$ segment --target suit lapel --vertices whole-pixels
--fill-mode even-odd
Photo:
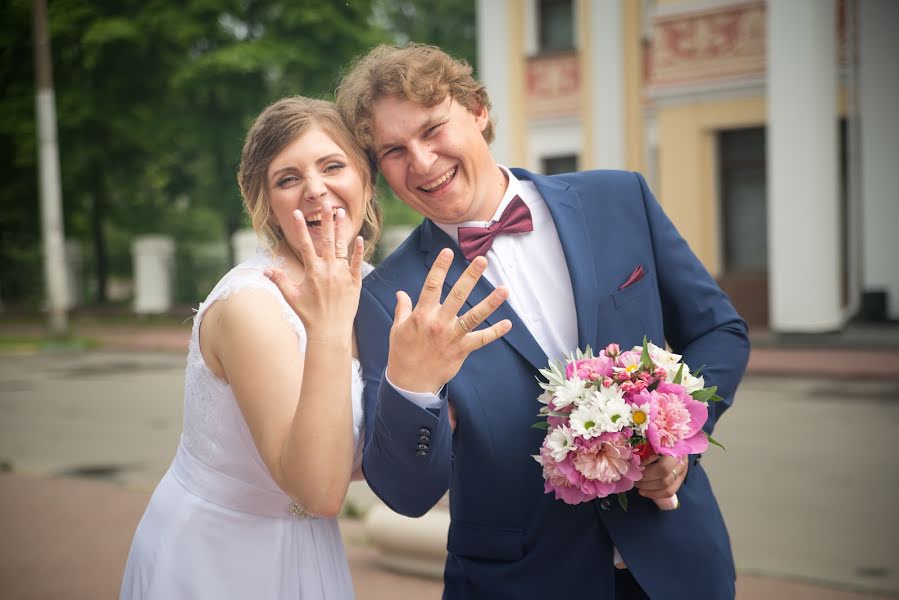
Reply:
[[[511,346],[537,369],[545,368],[548,360],[544,352],[509,303],[505,302],[484,322],[488,325],[492,325],[504,319],[510,319],[513,328],[501,339]],[[423,223],[420,249],[424,252],[426,268],[430,269],[440,251],[447,246],[454,250],[454,258],[444,283],[444,289],[447,294],[468,266],[469,262],[463,257],[457,243],[428,219]],[[481,277],[465,303],[466,310],[472,308],[487,297],[495,288],[485,277]]]
[[[576,311],[578,335],[578,346],[583,349],[587,344],[595,345],[597,336],[597,308],[598,294],[597,263],[594,254],[582,201],[579,195],[565,183],[553,178],[536,175],[516,169],[515,174],[520,178],[531,179],[544,199],[554,221],[563,250],[570,276]]]

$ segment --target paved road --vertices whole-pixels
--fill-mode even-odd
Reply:
[[[735,407],[721,423],[716,434],[729,451],[711,450],[704,459],[730,527],[741,583],[741,597],[770,600],[803,597],[848,600],[859,595],[835,591],[841,589],[879,591],[879,597],[899,597],[899,470],[894,459],[899,423],[899,380],[857,379],[849,385],[823,379],[750,376],[745,379]],[[180,435],[184,354],[150,353],[92,353],[75,355],[0,357],[0,461],[8,461],[18,475],[0,477],[0,556],[33,556],[17,547],[32,536],[35,562],[45,550],[31,522],[50,512],[62,527],[77,517],[61,507],[78,507],[73,498],[83,497],[84,507],[97,505],[90,494],[99,493],[110,499],[110,487],[84,482],[80,492],[54,492],[46,475],[87,477],[117,484],[117,502],[124,523],[136,522],[149,491],[167,467]],[[359,597],[379,599],[376,590],[409,583],[411,591],[394,597],[439,597],[439,584],[394,576],[375,569],[373,551],[365,545],[358,523],[344,522],[355,580],[380,582]],[[363,485],[353,488],[352,500],[361,506],[373,501]],[[40,500],[29,504],[21,495],[26,489],[36,489]],[[124,532],[110,548],[127,547],[130,531]],[[70,549],[88,541],[79,538],[64,547]],[[29,571],[23,567],[15,571],[21,576]],[[74,527],[76,538],[85,531]]]

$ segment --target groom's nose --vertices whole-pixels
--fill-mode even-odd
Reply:
[[[410,168],[414,173],[424,175],[429,174],[433,165],[436,160],[437,156],[431,149],[429,144],[423,143],[415,143],[409,145],[407,150],[410,158]]]

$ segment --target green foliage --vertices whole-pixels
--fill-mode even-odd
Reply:
[[[66,236],[82,241],[92,265],[92,279],[102,287],[107,271],[120,276],[130,271],[130,243],[134,235],[153,232],[174,235],[177,244],[223,240],[245,223],[235,177],[243,136],[255,115],[275,98],[296,94],[320,97],[330,94],[341,67],[356,55],[387,37],[371,21],[371,0],[349,2],[222,0],[91,0],[54,0],[48,5]],[[0,161],[4,185],[0,190],[0,258],[4,265],[0,281],[4,301],[20,301],[40,295],[41,277],[35,130],[31,1],[7,0],[0,9],[0,141],[13,159]]]
[[[473,66],[477,65],[476,46],[477,31],[476,26],[476,0],[376,0],[374,10],[376,20],[392,34],[394,42],[401,45],[411,41],[439,46],[450,55],[465,59]]]
[[[195,250],[211,243],[223,245],[235,230],[247,224],[235,179],[243,138],[254,117],[270,102],[290,94],[329,98],[346,63],[379,42],[412,40],[440,45],[450,53],[475,63],[475,0],[357,1],[263,0],[51,0],[48,6],[66,237],[76,239],[83,249],[91,299],[103,301],[106,277],[128,277],[131,269],[131,243],[135,235],[158,232],[175,237],[179,263],[176,300],[193,304],[207,292],[213,269],[220,273],[229,263]],[[0,7],[0,141],[6,152],[0,164],[0,256],[0,292],[5,303],[38,302],[42,294],[31,1],[7,0]],[[417,224],[422,219],[380,184],[385,224]]]

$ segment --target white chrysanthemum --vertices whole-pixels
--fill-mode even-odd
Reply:
[[[569,451],[573,450],[574,442],[574,436],[571,430],[566,425],[562,425],[553,429],[551,433],[547,436],[546,443],[550,451],[553,458],[556,462],[560,462],[564,460]]]
[[[553,392],[549,390],[545,390],[538,398],[538,401],[544,404],[548,405],[550,401],[552,401],[554,397]]]
[[[604,431],[600,425],[605,419],[601,408],[592,402],[578,407],[571,414],[569,418],[569,424],[573,433],[585,439],[589,439],[601,435]]]
[[[553,403],[557,409],[569,406],[571,404],[580,405],[586,396],[587,391],[584,381],[578,378],[573,378],[566,381],[555,389]]]
[[[625,427],[631,425],[631,406],[627,404],[622,396],[610,396],[606,402],[600,407],[601,415],[599,423],[599,427],[605,431],[610,432],[615,432],[620,431]]]
[[[589,400],[601,406],[605,405],[611,402],[623,401],[624,397],[624,393],[617,384],[607,387],[599,385],[590,396]]]
[[[649,422],[650,412],[650,403],[648,402],[642,405],[630,407],[632,427],[636,429],[639,434],[645,437],[645,433],[650,421]]]

